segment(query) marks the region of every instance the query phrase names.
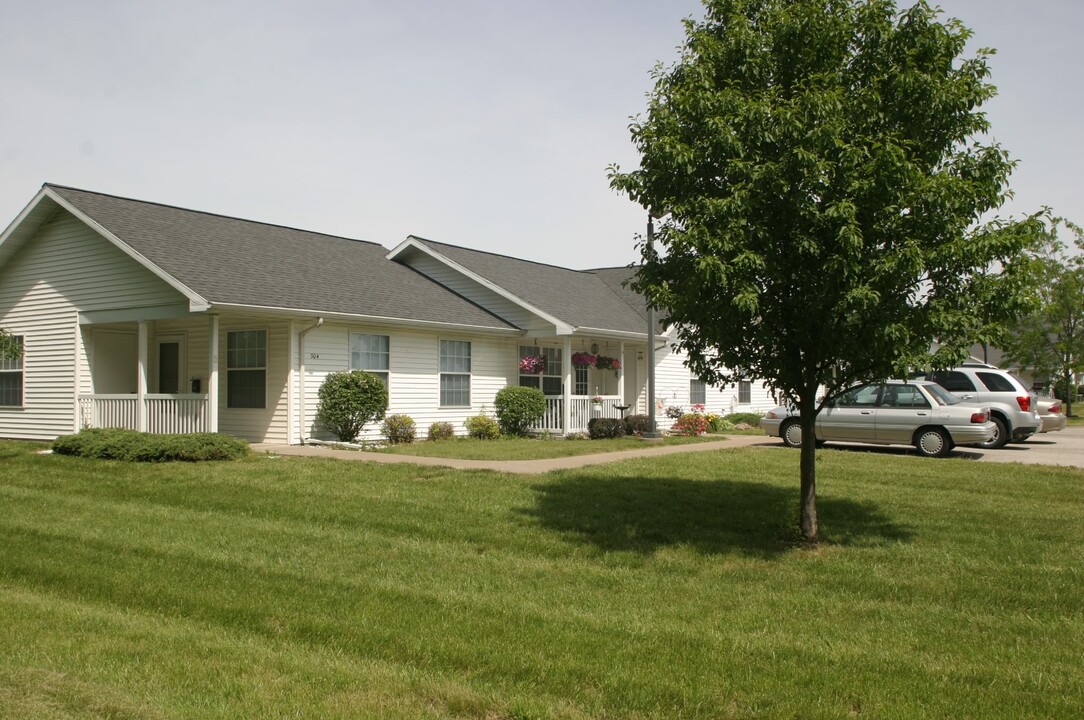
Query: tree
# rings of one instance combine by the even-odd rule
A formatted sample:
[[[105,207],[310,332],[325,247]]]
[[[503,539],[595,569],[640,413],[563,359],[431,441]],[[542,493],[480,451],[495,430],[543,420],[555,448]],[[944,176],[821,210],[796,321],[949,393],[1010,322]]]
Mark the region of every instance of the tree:
[[[668,213],[658,235],[662,253],[645,243],[633,287],[666,316],[694,373],[713,384],[760,378],[799,409],[802,427],[800,532],[807,541],[817,540],[814,421],[824,403],[855,382],[902,376],[910,366],[928,366],[931,339],[939,339],[938,367],[964,359],[968,344],[989,339],[986,327],[1015,313],[1023,281],[1017,258],[1034,236],[1036,219],[978,225],[979,217],[1002,204],[1013,163],[998,145],[983,145],[975,138],[989,127],[979,107],[996,92],[988,82],[987,50],[970,59],[958,59],[971,33],[957,21],[939,22],[940,12],[922,2],[900,13],[893,0],[705,0],[706,19],[685,21],[687,35],[679,61],[667,69],[657,65],[646,118],[634,118],[629,129],[642,158],[639,169],[626,173],[611,165],[611,185],[650,211]]]
[[[1056,386],[1062,387],[1067,416],[1072,413],[1072,398],[1075,391],[1073,380],[1084,368],[1084,255],[1084,231],[1078,226],[1060,219],[1051,219],[1042,236],[1043,245],[1034,263],[1034,278],[1030,285],[1034,293],[1034,309],[1010,322],[1000,344],[1009,359],[1019,365],[1057,380]],[[1074,234],[1075,253],[1058,237],[1059,224]]]
[[[329,373],[318,392],[320,402],[317,413],[318,422],[343,442],[353,442],[367,423],[384,418],[388,402],[387,388],[379,376],[359,370]]]
[[[22,353],[22,347],[20,341],[3,328],[0,328],[0,360],[7,359],[18,359]]]

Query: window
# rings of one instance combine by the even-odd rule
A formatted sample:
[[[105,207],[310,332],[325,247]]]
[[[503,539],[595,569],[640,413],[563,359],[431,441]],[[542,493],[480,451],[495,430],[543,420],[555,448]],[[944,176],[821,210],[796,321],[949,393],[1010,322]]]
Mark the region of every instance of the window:
[[[917,408],[930,408],[929,403],[921,393],[918,388],[912,385],[886,385],[881,401],[881,407],[906,409]]]
[[[589,367],[574,367],[574,381],[575,395],[584,396],[589,395]]]
[[[996,392],[1017,392],[1018,390],[1009,378],[993,372],[982,372],[980,371],[975,373],[979,379],[986,387],[989,391]]]
[[[562,351],[558,348],[531,346],[519,346],[519,353],[520,359],[530,356],[542,357],[546,363],[542,374],[520,374],[520,386],[539,388],[547,395],[563,395]],[[586,389],[587,382],[585,372],[584,377],[584,386]]]
[[[695,405],[697,404],[702,405],[706,405],[706,383],[702,380],[698,378],[690,378],[689,400],[690,404]]]
[[[15,407],[23,407],[23,359],[20,351],[20,357],[11,358],[4,356],[0,356],[0,406]],[[13,344],[22,351],[23,346],[23,336],[12,336]]]
[[[928,379],[940,385],[951,392],[974,392],[976,389],[974,384],[966,374],[958,371],[938,371],[930,374]]]
[[[849,389],[838,398],[835,403],[835,407],[875,407],[878,403],[881,393],[881,386],[878,384],[868,384]]]
[[[266,376],[267,330],[248,330],[227,332],[227,408],[266,408]]]
[[[351,353],[350,364],[351,370],[362,370],[374,374],[382,379],[386,388],[389,387],[390,355],[390,345],[389,336],[352,333],[350,337]]]
[[[440,340],[440,378],[439,382],[440,406],[445,407],[465,407],[470,406],[471,343],[467,341]]]
[[[751,381],[741,380],[738,384],[738,404],[751,404]]]

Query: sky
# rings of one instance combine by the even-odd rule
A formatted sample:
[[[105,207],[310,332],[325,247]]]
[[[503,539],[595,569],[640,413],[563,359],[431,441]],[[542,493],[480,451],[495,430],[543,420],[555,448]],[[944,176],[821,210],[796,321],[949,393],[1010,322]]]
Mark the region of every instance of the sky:
[[[645,226],[645,211],[610,189],[606,169],[613,163],[628,171],[639,165],[628,131],[629,119],[645,110],[654,64],[674,62],[685,34],[681,19],[704,14],[698,0],[353,0],[214,0],[56,0],[34,3],[0,0],[0,108],[0,229],[13,220],[46,182],[376,242],[391,249],[409,235],[579,269],[630,264],[639,258],[635,245]],[[1077,0],[942,0],[945,16],[959,18],[976,33],[970,48],[996,47],[990,66],[1000,95],[985,106],[993,136],[1019,164],[1011,182],[1015,196],[1002,215],[1022,215],[1048,205],[1058,214],[1083,224],[1081,119],[1084,115],[1084,4]]]

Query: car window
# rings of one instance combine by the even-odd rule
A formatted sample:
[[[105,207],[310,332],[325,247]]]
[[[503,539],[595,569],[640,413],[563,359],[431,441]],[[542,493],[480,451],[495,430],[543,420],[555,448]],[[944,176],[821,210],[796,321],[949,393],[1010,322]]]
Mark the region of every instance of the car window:
[[[854,387],[844,392],[838,399],[835,404],[838,407],[873,407],[877,405],[880,394],[881,386],[877,384],[872,384]]]
[[[985,372],[977,372],[976,374],[980,380],[988,390],[995,392],[1016,392],[1017,389],[1009,378],[997,373]]]
[[[975,386],[971,379],[964,373],[957,371],[937,371],[930,374],[928,379],[937,383],[950,392],[972,392],[976,390]]]
[[[886,385],[881,402],[881,407],[892,408],[930,408],[929,402],[917,387],[912,385]]]
[[[942,387],[941,385],[931,384],[924,387],[939,405],[952,405],[959,404],[960,400]]]

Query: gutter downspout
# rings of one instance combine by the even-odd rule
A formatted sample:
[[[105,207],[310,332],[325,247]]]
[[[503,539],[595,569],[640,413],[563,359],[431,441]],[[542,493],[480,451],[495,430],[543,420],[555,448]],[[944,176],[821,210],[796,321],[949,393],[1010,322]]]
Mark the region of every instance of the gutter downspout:
[[[298,386],[299,392],[299,416],[298,439],[303,446],[306,439],[305,435],[306,405],[307,399],[305,385],[305,364],[304,339],[306,334],[320,327],[324,324],[324,318],[319,316],[314,324],[302,330],[298,334],[299,372]]]

